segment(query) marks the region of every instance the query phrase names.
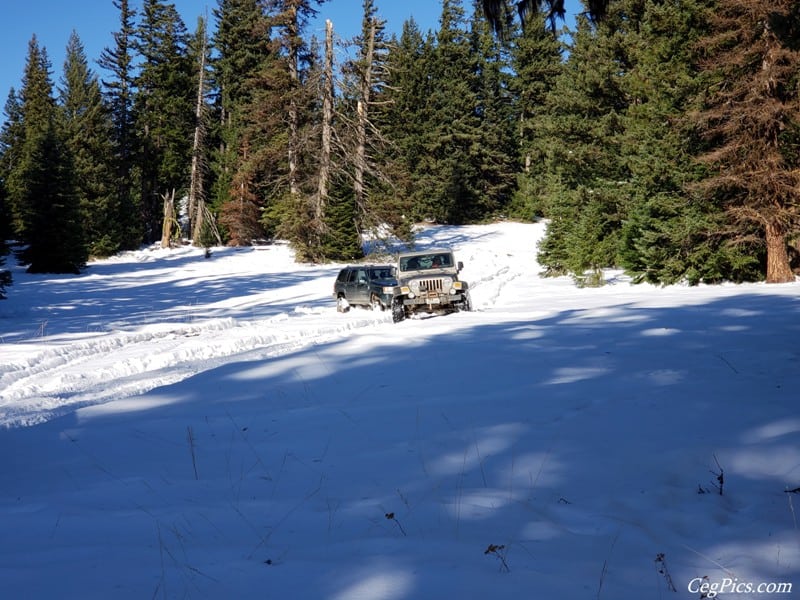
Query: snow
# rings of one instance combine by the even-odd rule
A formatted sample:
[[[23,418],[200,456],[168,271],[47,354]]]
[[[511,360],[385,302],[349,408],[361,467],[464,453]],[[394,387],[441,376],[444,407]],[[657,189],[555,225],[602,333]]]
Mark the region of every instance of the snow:
[[[800,376],[800,285],[636,286],[615,272],[605,287],[578,289],[569,278],[541,279],[535,255],[542,224],[499,223],[465,227],[428,226],[418,237],[417,248],[452,245],[471,285],[474,312],[392,322],[389,314],[357,309],[339,315],[330,294],[339,265],[297,265],[287,245],[215,250],[208,260],[201,249],[145,250],[94,263],[82,276],[27,275],[18,270],[7,301],[0,302],[0,425],[0,576],[3,598],[266,598],[391,600],[492,597],[582,599],[700,598],[700,585],[721,598],[764,598],[742,584],[768,591],[790,583],[800,593],[800,495],[786,492],[800,486],[800,418],[796,404]],[[724,475],[723,495],[715,486],[720,469]]]

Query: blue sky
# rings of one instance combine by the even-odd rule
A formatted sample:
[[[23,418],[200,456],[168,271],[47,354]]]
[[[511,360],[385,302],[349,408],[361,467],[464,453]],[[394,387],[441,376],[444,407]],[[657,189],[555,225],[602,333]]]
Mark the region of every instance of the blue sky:
[[[84,45],[91,66],[97,73],[98,69],[95,63],[104,48],[113,45],[112,33],[119,28],[119,15],[111,0],[84,0],[80,2],[65,2],[61,0],[21,0],[4,7],[3,34],[0,38],[0,92],[0,113],[11,87],[19,90],[30,39],[35,34],[41,47],[46,48],[53,67],[52,81],[57,85],[63,70],[64,50],[72,30],[76,30]],[[423,31],[436,28],[442,4],[436,0],[377,0],[379,15],[386,20],[389,31],[400,31],[404,21],[413,16]],[[358,33],[362,12],[362,0],[328,0],[320,6],[318,36],[322,36],[324,19],[331,19],[338,36],[349,38]],[[217,0],[176,0],[175,4],[189,30],[195,30],[197,17],[217,6]],[[567,0],[568,11],[579,5],[579,0]],[[131,0],[131,7],[141,7],[141,0]],[[470,0],[464,0],[465,8],[471,5]],[[0,114],[0,120],[4,120],[4,115]]]

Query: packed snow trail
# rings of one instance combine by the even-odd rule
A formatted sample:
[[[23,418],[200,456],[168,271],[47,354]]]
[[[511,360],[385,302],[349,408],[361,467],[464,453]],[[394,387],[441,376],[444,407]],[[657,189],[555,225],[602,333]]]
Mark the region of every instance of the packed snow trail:
[[[27,291],[11,295],[9,314],[28,317],[31,325],[26,339],[12,327],[0,333],[9,342],[0,347],[0,426],[24,426],[42,422],[84,406],[137,395],[235,360],[267,358],[284,354],[309,344],[320,343],[345,336],[357,329],[391,325],[389,314],[357,309],[338,315],[329,293],[339,265],[320,267],[296,264],[288,247],[280,246],[263,251],[218,250],[219,259],[202,260],[200,250],[189,249],[135,252],[93,264],[82,277],[52,276]],[[457,228],[433,227],[420,233],[414,247],[452,246],[465,267],[461,277],[470,283],[475,311],[484,311],[500,305],[500,299],[514,281],[523,276],[536,280],[535,244],[527,237],[523,245],[509,245],[509,240],[520,240],[520,236],[503,236],[496,226],[481,226],[471,237],[458,237]],[[127,288],[114,287],[127,280],[130,287],[150,286],[148,305],[126,303]]]

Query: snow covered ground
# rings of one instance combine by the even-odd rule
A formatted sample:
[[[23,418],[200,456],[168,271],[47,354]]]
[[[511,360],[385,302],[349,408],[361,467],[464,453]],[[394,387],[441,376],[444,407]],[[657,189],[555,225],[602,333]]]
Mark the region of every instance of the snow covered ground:
[[[418,247],[452,243],[471,287],[475,312],[392,323],[388,314],[359,310],[337,314],[330,293],[338,265],[296,265],[287,246],[215,250],[210,260],[194,249],[138,251],[94,264],[81,276],[32,276],[18,271],[0,312],[0,596],[13,599],[193,598],[371,600],[466,598],[619,599],[717,598],[800,598],[800,494],[787,492],[800,486],[800,285],[632,286],[621,276],[600,289],[577,289],[568,278],[540,279],[534,253],[543,226],[504,223],[482,226],[429,228],[419,236]]]

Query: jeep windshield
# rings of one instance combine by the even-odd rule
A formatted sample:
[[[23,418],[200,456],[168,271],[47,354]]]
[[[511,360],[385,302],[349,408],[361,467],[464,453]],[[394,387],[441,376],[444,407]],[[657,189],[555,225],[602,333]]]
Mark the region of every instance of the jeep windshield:
[[[449,253],[431,253],[431,254],[407,256],[401,257],[399,263],[400,271],[404,272],[408,271],[433,269],[453,267],[452,255]]]

